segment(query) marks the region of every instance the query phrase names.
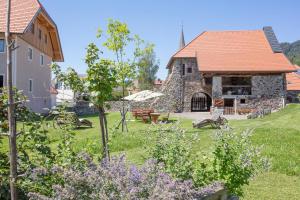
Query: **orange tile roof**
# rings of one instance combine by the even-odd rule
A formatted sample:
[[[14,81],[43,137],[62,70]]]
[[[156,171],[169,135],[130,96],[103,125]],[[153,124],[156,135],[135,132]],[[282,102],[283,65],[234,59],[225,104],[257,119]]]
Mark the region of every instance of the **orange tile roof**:
[[[199,69],[202,72],[288,72],[295,71],[295,67],[290,63],[283,53],[274,53],[267,39],[263,30],[254,30],[250,31],[211,31],[202,33],[174,55],[168,65],[169,66],[174,58],[196,58]]]
[[[286,74],[287,84],[287,89],[288,91],[295,90],[299,90],[300,92],[300,75],[296,73],[288,73]]]
[[[40,8],[41,8],[41,4],[36,0],[11,0],[11,32],[14,33],[23,33]],[[6,28],[6,11],[7,7],[6,4],[7,0],[0,0],[0,32],[5,32]]]

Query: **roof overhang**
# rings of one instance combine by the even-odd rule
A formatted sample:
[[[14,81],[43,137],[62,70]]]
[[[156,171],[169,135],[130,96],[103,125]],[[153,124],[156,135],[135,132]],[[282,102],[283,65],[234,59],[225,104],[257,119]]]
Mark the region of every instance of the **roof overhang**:
[[[53,52],[53,61],[59,62],[63,62],[64,60],[64,58],[60,40],[58,29],[56,24],[55,23],[42,6],[37,12],[31,21],[26,28],[23,33],[24,33],[28,30],[32,23],[33,23],[37,20],[43,25],[46,27],[49,33],[51,41]]]

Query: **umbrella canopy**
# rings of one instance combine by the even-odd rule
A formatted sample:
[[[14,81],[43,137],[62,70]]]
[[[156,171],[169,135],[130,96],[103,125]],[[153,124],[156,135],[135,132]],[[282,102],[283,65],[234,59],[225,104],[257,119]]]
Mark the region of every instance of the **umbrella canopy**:
[[[128,96],[123,98],[126,100],[131,101],[141,102],[139,101],[145,101],[145,100],[157,97],[164,95],[163,93],[155,92],[149,90],[145,90]]]

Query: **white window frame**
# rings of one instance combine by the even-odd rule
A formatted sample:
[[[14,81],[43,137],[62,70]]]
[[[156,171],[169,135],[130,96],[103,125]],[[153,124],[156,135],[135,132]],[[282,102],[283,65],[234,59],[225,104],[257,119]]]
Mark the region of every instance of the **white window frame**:
[[[42,52],[40,55],[40,65],[43,66],[44,66],[45,60],[45,56]]]
[[[29,79],[28,91],[29,93],[33,93],[33,79]],[[30,85],[30,83],[32,84]],[[30,89],[32,89],[30,90]],[[31,86],[31,87],[30,86]]]
[[[33,48],[29,46],[27,51],[27,55],[28,61],[32,61],[33,59]],[[31,52],[31,59],[30,56],[29,57],[30,54],[29,54],[30,48],[32,53]]]
[[[5,53],[6,49],[5,39],[4,38],[0,38],[0,40],[3,40],[4,42],[4,48],[3,52],[1,51],[0,50],[0,54],[3,53]]]

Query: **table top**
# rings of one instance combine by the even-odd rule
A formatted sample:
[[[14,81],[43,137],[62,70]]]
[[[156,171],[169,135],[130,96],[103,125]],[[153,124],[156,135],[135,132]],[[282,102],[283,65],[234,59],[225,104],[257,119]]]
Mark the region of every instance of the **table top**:
[[[160,115],[160,113],[150,113],[150,115]]]

